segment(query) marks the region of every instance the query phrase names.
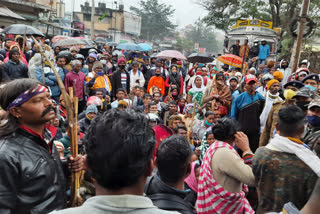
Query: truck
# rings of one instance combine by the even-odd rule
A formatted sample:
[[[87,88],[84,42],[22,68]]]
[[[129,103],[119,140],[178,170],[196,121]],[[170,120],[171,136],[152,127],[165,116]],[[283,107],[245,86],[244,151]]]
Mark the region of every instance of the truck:
[[[237,20],[236,25],[232,26],[231,30],[227,32],[226,37],[224,43],[224,53],[229,53],[230,47],[237,42],[235,41],[240,39],[240,45],[242,45],[246,39],[250,47],[252,46],[254,41],[258,40],[260,43],[262,39],[265,39],[270,47],[270,55],[266,61],[272,60],[276,60],[276,57],[280,49],[280,38],[281,28],[275,28],[272,21],[267,21],[252,19],[254,20]]]

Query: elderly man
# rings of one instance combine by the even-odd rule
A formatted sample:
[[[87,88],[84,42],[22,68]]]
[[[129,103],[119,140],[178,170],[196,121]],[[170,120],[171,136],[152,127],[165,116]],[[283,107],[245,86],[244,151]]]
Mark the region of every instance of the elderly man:
[[[81,112],[83,111],[86,105],[86,103],[84,95],[84,90],[85,74],[81,72],[82,64],[79,60],[73,60],[72,63],[72,71],[67,73],[67,74],[65,77],[64,84],[65,82],[65,87],[68,93],[69,86],[70,87],[74,88],[75,91],[74,92],[75,96],[78,97],[79,101],[78,109],[80,113]]]
[[[32,213],[48,213],[56,209],[61,209],[65,207],[66,203],[66,179],[61,161],[56,147],[54,143],[55,136],[57,132],[56,128],[47,123],[56,117],[56,108],[53,107],[48,90],[36,80],[32,79],[19,79],[11,82],[5,85],[0,92],[0,106],[8,112],[7,121],[0,126],[0,213],[13,213],[17,214]],[[80,155],[76,159],[70,158],[72,167],[75,171],[79,171],[83,169],[83,161]]]

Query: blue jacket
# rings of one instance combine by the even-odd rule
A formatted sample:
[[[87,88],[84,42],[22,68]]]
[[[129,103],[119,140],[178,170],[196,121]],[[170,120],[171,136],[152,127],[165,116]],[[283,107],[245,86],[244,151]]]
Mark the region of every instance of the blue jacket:
[[[88,75],[89,71],[87,68],[83,67],[81,69],[81,73],[82,71],[85,75],[86,77]]]
[[[60,93],[60,89],[58,85],[58,82],[54,74],[50,68],[50,72],[45,73],[45,83],[49,88],[50,86],[51,94],[52,92],[52,97],[55,97],[60,96],[61,92]],[[41,67],[40,67],[36,69],[36,78],[41,82],[43,82],[43,76],[42,72]],[[63,82],[65,77],[63,70],[60,68],[58,68],[58,71],[59,75]]]
[[[270,47],[267,43],[265,46],[261,45],[259,47],[259,52],[258,59],[263,60],[265,60],[270,54]]]
[[[28,67],[23,63],[19,61],[18,63],[14,62],[11,60],[8,61],[2,65],[3,72],[2,75],[2,79],[3,81],[7,81],[22,78],[28,78]]]

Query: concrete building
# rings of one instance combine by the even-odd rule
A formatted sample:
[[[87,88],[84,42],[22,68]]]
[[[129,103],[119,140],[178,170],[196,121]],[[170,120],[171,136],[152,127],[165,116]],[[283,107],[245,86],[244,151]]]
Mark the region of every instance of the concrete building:
[[[124,11],[124,5],[119,5],[119,9],[115,9],[107,8],[105,3],[98,3],[98,7],[95,7],[94,26],[95,37],[102,37],[107,39],[107,41],[113,41],[118,43],[125,42],[132,42],[137,40],[140,35],[141,27],[141,17],[131,13]],[[73,12],[73,21],[83,22],[85,27],[85,32],[90,31],[91,25],[91,7],[87,1],[85,4],[81,6],[81,12]],[[99,20],[100,16],[102,18]]]

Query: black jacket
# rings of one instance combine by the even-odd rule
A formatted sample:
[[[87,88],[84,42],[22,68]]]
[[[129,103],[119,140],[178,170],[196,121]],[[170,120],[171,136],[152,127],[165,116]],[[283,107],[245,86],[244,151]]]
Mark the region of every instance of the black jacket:
[[[79,121],[78,123],[80,127],[80,132],[85,133],[86,131],[89,127],[91,123],[91,119],[90,121],[86,116],[80,120]]]
[[[8,61],[2,65],[3,71],[3,76],[2,74],[3,81],[7,81],[22,78],[28,78],[28,67],[23,63],[19,61],[18,63],[14,62],[11,60]]]
[[[112,97],[116,97],[117,90],[120,88],[122,88],[121,79],[121,72],[122,71],[118,70],[116,72],[112,74],[111,80],[112,90]],[[126,91],[127,89],[127,94],[131,93],[130,92],[130,76],[128,72],[126,70],[125,72],[127,76],[127,84],[126,84],[127,86]]]
[[[40,137],[33,135],[22,129],[18,129],[17,131],[6,137],[0,139],[0,214],[36,214],[48,213],[54,210],[64,208],[65,204],[66,180],[58,152],[55,146],[52,146],[52,154],[50,154],[43,141]]]
[[[145,186],[145,194],[152,200],[153,204],[159,208],[160,209],[170,211],[177,211],[183,214],[196,214],[196,211],[192,204],[186,200],[187,194],[188,196],[189,191],[184,191],[178,190],[166,184],[162,181],[158,175],[153,175],[147,182]]]

